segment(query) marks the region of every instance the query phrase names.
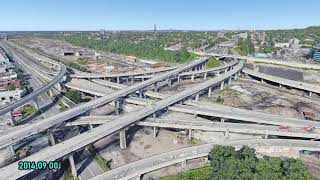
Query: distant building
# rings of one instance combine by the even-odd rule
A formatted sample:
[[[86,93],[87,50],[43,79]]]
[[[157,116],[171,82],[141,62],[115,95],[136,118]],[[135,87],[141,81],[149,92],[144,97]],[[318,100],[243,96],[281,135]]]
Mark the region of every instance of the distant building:
[[[224,38],[225,34],[225,33],[221,31],[217,33],[217,37],[220,38]]]
[[[246,39],[248,38],[248,33],[246,32],[244,33],[242,33],[238,34],[239,38]]]
[[[299,44],[300,40],[296,38],[293,38],[289,40],[289,42],[291,45],[295,44]]]
[[[316,60],[314,61],[319,61],[320,63],[320,48],[313,48],[311,51],[311,55],[312,59]]]
[[[274,47],[283,48],[287,48],[291,45],[288,43],[275,43]]]

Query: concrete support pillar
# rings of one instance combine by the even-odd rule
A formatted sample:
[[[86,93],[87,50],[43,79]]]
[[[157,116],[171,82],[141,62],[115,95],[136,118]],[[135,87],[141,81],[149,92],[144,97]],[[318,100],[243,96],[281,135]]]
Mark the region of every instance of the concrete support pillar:
[[[10,124],[11,126],[15,126],[16,123],[15,118],[13,114],[13,110],[11,110],[10,113],[10,117],[9,121],[10,119]]]
[[[121,99],[117,99],[115,102],[115,114],[118,115],[121,113],[123,108],[122,109],[123,104],[123,100],[120,98]]]
[[[182,169],[186,168],[187,164],[187,160],[183,160],[181,163],[181,167]]]
[[[172,86],[172,82],[171,78],[168,78],[168,86],[171,87]]]
[[[267,134],[265,134],[264,137],[264,139],[268,139],[269,135]]]
[[[220,90],[223,90],[224,88],[224,81],[221,82]]]
[[[49,97],[52,97],[53,95],[52,89],[49,89],[48,93]]]
[[[133,85],[134,81],[134,76],[131,76],[131,82]]]
[[[178,84],[181,80],[180,77],[180,75],[178,75],[177,80]]]
[[[13,146],[14,145],[9,145],[8,147],[11,155],[14,156],[15,154],[15,150]]]
[[[50,128],[47,132],[48,136],[48,140],[49,140],[51,146],[55,145],[56,144],[55,141],[54,135],[51,129]]]
[[[71,172],[74,178],[77,178],[77,173],[74,161],[74,160],[72,153],[71,156],[70,154],[68,158],[69,160],[71,171]]]
[[[92,130],[93,129],[93,125],[91,124],[89,124],[89,129]]]
[[[228,85],[231,85],[231,78],[232,80],[231,76],[228,80]]]
[[[117,79],[117,83],[120,84],[120,77],[118,75]]]
[[[230,135],[229,133],[229,129],[227,129],[225,133],[225,138],[228,139],[229,139]]]
[[[207,73],[208,72],[204,73],[204,79],[207,79]]]
[[[188,131],[188,139],[191,140],[192,138],[192,131],[191,127]]]
[[[226,73],[228,70],[228,68],[226,68],[224,72]]]
[[[236,73],[234,77],[234,80],[237,80],[238,78],[238,74]]]
[[[197,101],[199,101],[200,92],[196,94],[195,99]]]
[[[264,81],[265,80],[261,79],[261,83],[264,83]]]
[[[35,104],[37,110],[39,110],[38,99],[37,95],[36,97],[33,98],[33,100]]]
[[[142,83],[144,80],[144,78],[141,78]]]
[[[139,92],[139,98],[143,98],[144,96],[144,89],[140,89]]]
[[[208,90],[208,96],[210,99],[212,91],[212,87],[210,86]]]
[[[220,71],[219,70],[216,74],[218,77],[220,75]]]
[[[224,118],[219,118],[221,119],[221,123],[224,123],[226,119]]]
[[[152,117],[155,118],[157,117],[157,113],[156,112],[152,114]]]
[[[191,77],[191,81],[194,81],[195,77],[195,74],[192,74]]]
[[[310,96],[312,96],[312,92],[310,90],[309,95]]]
[[[154,91],[157,92],[158,92],[158,82],[155,82],[154,85]]]
[[[119,134],[120,140],[120,147],[121,149],[125,149],[126,147],[126,139],[125,128],[124,128],[120,130],[120,136]]]
[[[141,180],[141,175],[139,173],[135,178],[135,180]]]
[[[279,84],[279,88],[283,87],[282,86],[282,84]]]
[[[197,118],[197,114],[193,114],[193,118]]]
[[[153,135],[154,139],[156,139],[158,131],[158,129],[155,125],[153,128]]]

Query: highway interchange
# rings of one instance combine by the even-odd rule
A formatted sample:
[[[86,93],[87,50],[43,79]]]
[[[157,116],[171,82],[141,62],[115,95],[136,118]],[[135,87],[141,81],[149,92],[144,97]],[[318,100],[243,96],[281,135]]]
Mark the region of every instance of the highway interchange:
[[[199,101],[200,96],[211,96],[215,89],[223,89],[233,80],[237,80],[241,74],[245,74],[302,90],[312,93],[320,93],[319,87],[305,83],[288,80],[263,74],[244,68],[242,58],[233,56],[229,62],[220,67],[205,69],[208,59],[206,55],[188,64],[149,71],[119,74],[96,74],[82,73],[68,75],[66,65],[58,63],[22,48],[19,48],[8,42],[1,42],[0,46],[4,47],[11,54],[13,59],[27,67],[26,60],[27,55],[40,63],[50,64],[56,71],[46,69],[42,66],[33,66],[25,69],[42,80],[43,86],[18,101],[0,110],[1,115],[8,113],[28,102],[35,99],[49,91],[58,91],[56,86],[71,88],[96,97],[94,100],[77,105],[65,111],[46,116],[43,120],[16,126],[0,133],[0,148],[9,147],[45,131],[49,131],[58,126],[71,127],[76,126],[95,125],[98,126],[82,133],[73,135],[68,139],[45,148],[20,160],[25,161],[47,161],[60,160],[64,158],[69,158],[73,175],[77,177],[76,168],[72,166],[74,153],[113,133],[120,133],[120,145],[122,149],[126,148],[126,129],[133,125],[153,127],[185,129],[190,131],[189,136],[193,130],[224,132],[227,140],[231,132],[238,133],[269,136],[304,138],[308,140],[270,139],[248,140],[236,141],[228,140],[223,143],[211,143],[172,151],[137,161],[101,174],[93,179],[127,179],[139,177],[148,172],[177,163],[183,163],[188,160],[207,156],[210,149],[214,144],[230,145],[238,148],[245,145],[256,148],[269,146],[280,147],[287,147],[300,150],[320,151],[320,143],[316,141],[309,141],[319,139],[319,131],[320,123],[315,121],[309,121],[302,119],[285,117],[214,104],[209,104]],[[220,118],[221,122],[181,121],[183,120],[161,118],[160,115],[169,111],[197,115],[202,115]],[[31,170],[19,171],[17,161],[0,168],[0,179],[16,179],[28,174]],[[92,110],[111,103],[115,106],[115,116],[90,117],[86,115]],[[162,88],[178,84],[185,79],[198,82],[191,87],[178,92],[160,93]],[[134,104],[139,106],[138,110],[125,112],[126,107],[130,104]],[[293,127],[288,131],[283,131],[278,128],[282,126]],[[242,123],[223,122],[226,119],[238,121]],[[313,127],[313,131],[304,131],[304,127]],[[64,82],[67,76],[72,80],[68,82]],[[131,82],[131,85],[120,84],[123,82]],[[24,58],[18,57],[25,53]],[[106,80],[116,81],[115,83]]]

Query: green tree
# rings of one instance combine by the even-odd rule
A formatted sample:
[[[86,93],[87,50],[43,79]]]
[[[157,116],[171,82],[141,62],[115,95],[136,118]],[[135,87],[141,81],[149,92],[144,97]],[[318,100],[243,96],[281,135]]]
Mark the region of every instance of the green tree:
[[[76,103],[80,103],[82,99],[81,94],[79,91],[73,90],[68,90],[65,94],[65,96],[71,100]]]

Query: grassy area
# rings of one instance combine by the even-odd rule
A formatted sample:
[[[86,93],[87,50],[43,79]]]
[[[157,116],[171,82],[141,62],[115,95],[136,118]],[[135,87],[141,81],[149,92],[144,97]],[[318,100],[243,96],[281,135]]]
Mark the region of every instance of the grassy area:
[[[60,112],[66,111],[68,108],[63,104],[61,100],[60,100],[57,102],[60,107],[60,109],[59,107]]]
[[[37,110],[34,106],[30,105],[25,105],[25,106],[21,108],[21,111],[23,115],[23,117],[26,117],[31,115],[37,112]]]
[[[92,145],[88,147],[89,152],[94,155],[94,157],[96,161],[104,172],[108,171],[112,168],[110,168],[110,164],[107,160],[102,157],[97,153],[95,147],[94,149],[94,145],[93,147]]]
[[[75,178],[72,176],[71,169],[69,168],[66,174],[63,179],[66,180],[81,180],[77,177]]]
[[[228,87],[224,89],[219,92],[219,95],[224,96],[232,96],[241,95],[242,93],[236,90],[232,89]]]
[[[110,169],[109,165],[108,167],[109,162],[102,157],[96,153],[95,158],[96,162],[97,162],[104,172],[109,171]]]
[[[206,166],[201,168],[190,170],[186,172],[173,176],[168,176],[159,178],[159,180],[202,180],[207,179],[208,175],[209,177],[210,167]]]
[[[234,48],[236,52],[242,56],[246,56],[247,54],[247,52],[242,49],[238,46],[235,48]]]
[[[214,57],[210,57],[208,61],[207,67],[209,68],[213,68],[216,67],[221,66],[221,62],[215,58]]]

